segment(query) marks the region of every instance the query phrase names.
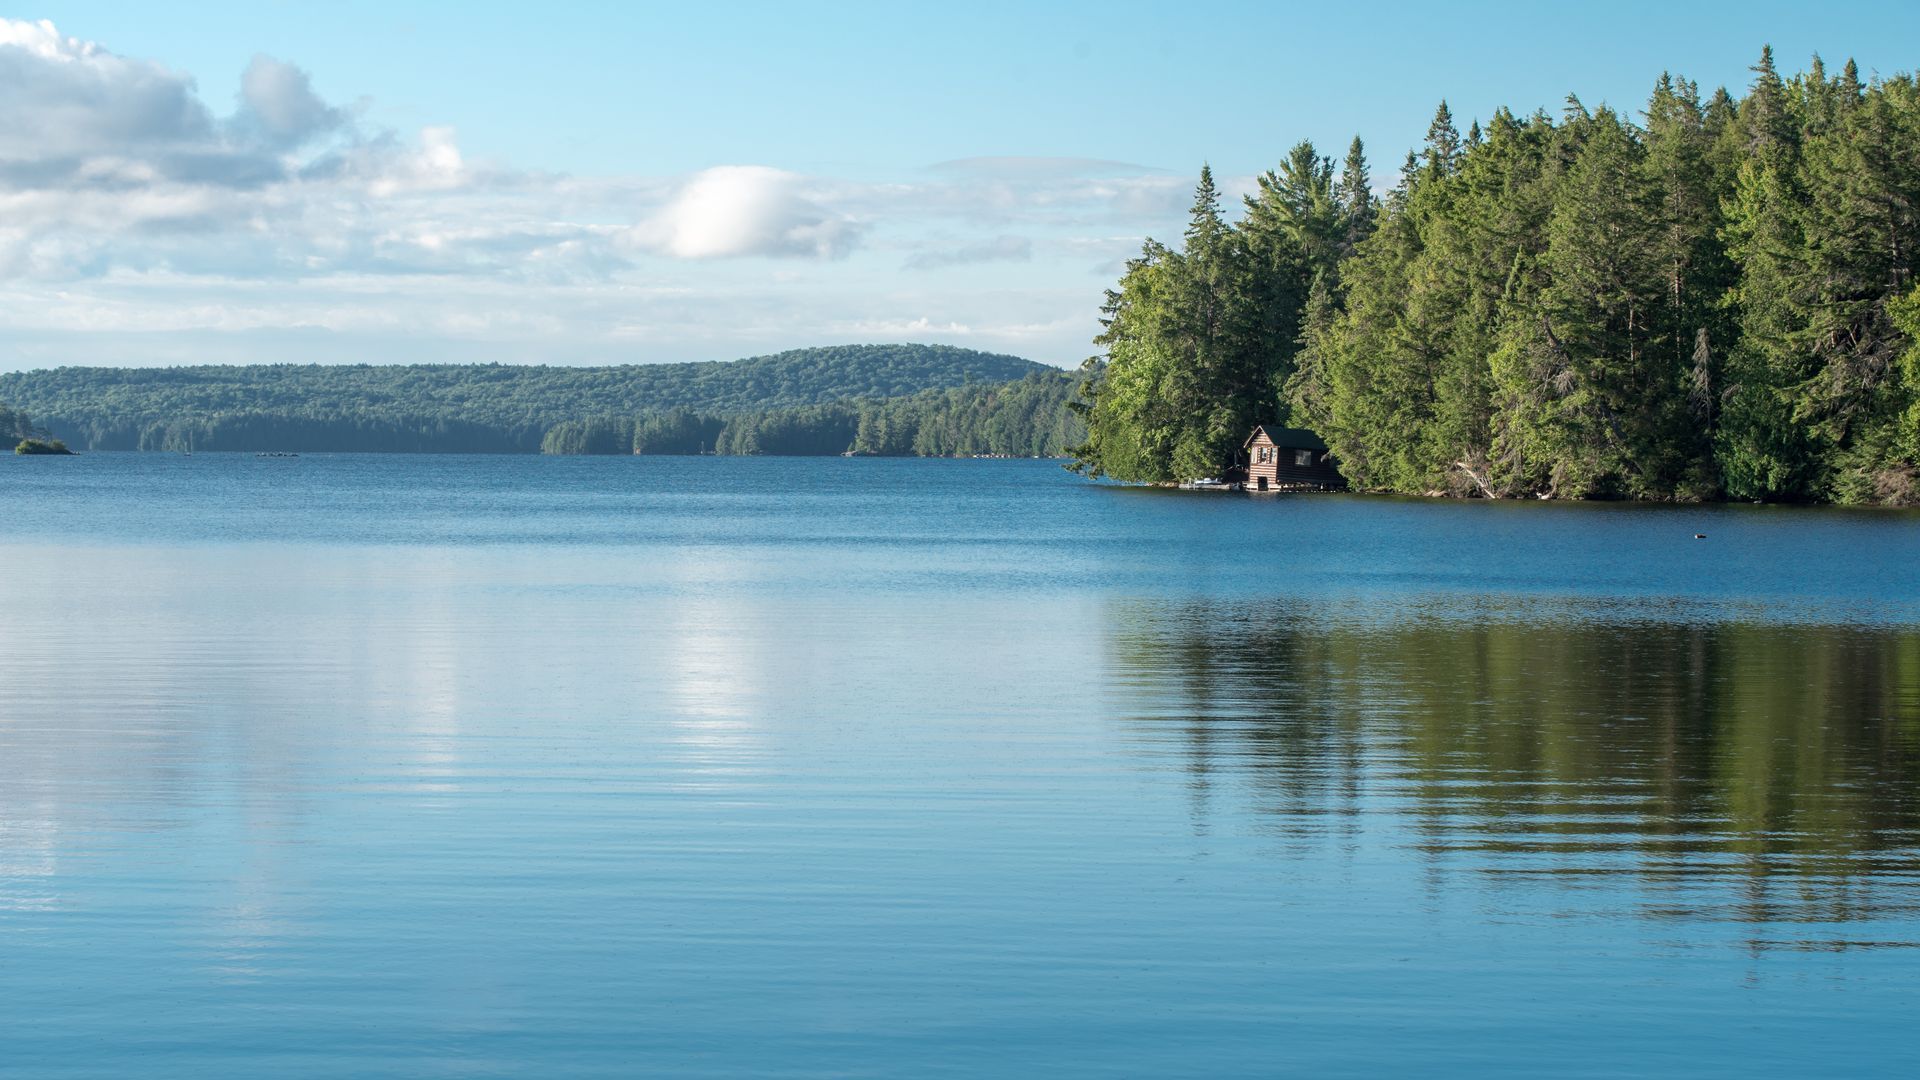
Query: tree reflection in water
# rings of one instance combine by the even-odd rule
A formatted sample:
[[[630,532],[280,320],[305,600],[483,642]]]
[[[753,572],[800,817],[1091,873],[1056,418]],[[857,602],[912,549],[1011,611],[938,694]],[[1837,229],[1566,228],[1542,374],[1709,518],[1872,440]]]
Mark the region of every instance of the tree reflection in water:
[[[1385,611],[1304,603],[1246,604],[1211,601],[1115,603],[1110,621],[1114,710],[1155,754],[1174,754],[1190,775],[1198,826],[1212,827],[1215,799],[1248,799],[1289,854],[1361,846],[1370,836],[1419,853],[1431,890],[1455,888],[1468,878],[1492,882],[1494,904],[1521,884],[1550,889],[1556,913],[1753,923],[1750,946],[1816,948],[1913,943],[1920,897],[1920,629],[1681,619],[1541,607],[1414,606]]]

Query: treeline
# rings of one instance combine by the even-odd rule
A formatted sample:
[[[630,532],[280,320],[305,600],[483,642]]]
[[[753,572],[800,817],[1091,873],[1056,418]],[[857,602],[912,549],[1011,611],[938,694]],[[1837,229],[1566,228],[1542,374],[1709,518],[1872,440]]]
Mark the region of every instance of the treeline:
[[[0,403],[0,439],[10,444],[16,440],[38,437],[43,434],[43,429],[35,426],[26,412],[12,408],[4,403]]]
[[[1358,489],[1504,497],[1721,498],[1915,504],[1920,494],[1920,296],[1913,277],[1920,232],[1920,92],[1909,74],[1863,82],[1852,62],[1831,75],[1816,57],[1809,72],[1783,80],[1766,50],[1744,98],[1663,75],[1637,119],[1569,99],[1560,119],[1501,111],[1461,135],[1444,103],[1384,200],[1375,201],[1359,139],[1339,171],[1306,142],[1260,181],[1238,222],[1227,223],[1205,169],[1181,248],[1149,242],[1110,295],[1084,411],[1091,434],[1076,451],[1078,468],[1130,480],[1161,481],[1211,474],[1230,462],[1253,422],[1274,420],[1320,432]]]
[[[52,438],[45,428],[35,424],[27,413],[0,403],[0,452],[10,446],[16,455],[33,455],[46,454],[65,455],[71,452],[64,442]]]
[[[659,454],[794,455],[967,456],[986,454],[1025,457],[1057,456],[1085,437],[1084,428],[1070,407],[1080,388],[1080,376],[1037,372],[1013,382],[925,391],[920,394],[722,415],[680,410],[631,417],[605,416],[562,422],[545,433],[540,449],[549,454]]]
[[[61,430],[93,449],[173,452],[190,450],[213,451],[301,451],[354,452],[527,453],[536,449],[543,429],[539,423],[493,424],[432,415],[399,414],[367,417],[348,413],[243,410],[191,418],[135,423],[108,420],[64,425]]]
[[[32,412],[45,427],[84,448],[123,450],[267,450],[537,452],[549,427],[568,418],[597,414],[630,415],[690,410],[729,415],[757,409],[783,409],[858,398],[882,398],[974,383],[1000,383],[1050,368],[1020,358],[946,346],[905,344],[825,347],[728,362],[586,368],[521,365],[272,365],[159,368],[64,368],[0,375],[0,397]]]

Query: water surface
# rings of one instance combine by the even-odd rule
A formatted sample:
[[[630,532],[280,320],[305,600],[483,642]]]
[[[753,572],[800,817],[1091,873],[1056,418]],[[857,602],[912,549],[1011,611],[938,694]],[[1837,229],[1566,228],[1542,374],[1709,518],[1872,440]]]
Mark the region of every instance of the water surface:
[[[1890,1072],[1908,1063],[1920,972],[1920,522],[1912,514],[1763,507],[1562,506],[1179,494],[1088,485],[1043,462],[92,454],[0,461],[0,1061],[9,1075],[1216,1075]]]

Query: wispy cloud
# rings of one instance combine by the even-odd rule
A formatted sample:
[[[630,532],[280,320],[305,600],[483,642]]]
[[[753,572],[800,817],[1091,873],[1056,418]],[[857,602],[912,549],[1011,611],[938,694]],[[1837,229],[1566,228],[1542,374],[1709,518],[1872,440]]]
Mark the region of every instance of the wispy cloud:
[[[1032,241],[1024,237],[1003,235],[983,242],[947,249],[924,250],[913,255],[906,262],[907,268],[925,270],[987,262],[1008,261],[1030,261],[1032,257]]]

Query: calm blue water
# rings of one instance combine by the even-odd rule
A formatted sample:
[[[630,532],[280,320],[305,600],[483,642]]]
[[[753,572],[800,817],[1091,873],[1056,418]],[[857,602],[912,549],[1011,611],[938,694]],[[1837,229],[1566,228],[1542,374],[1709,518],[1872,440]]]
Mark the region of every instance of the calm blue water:
[[[1877,1074],[1911,1067],[1920,966],[1920,516],[1768,507],[1564,506],[1185,494],[1093,486],[1044,461],[95,455],[0,463],[0,1072],[8,1076],[1258,1075]]]

